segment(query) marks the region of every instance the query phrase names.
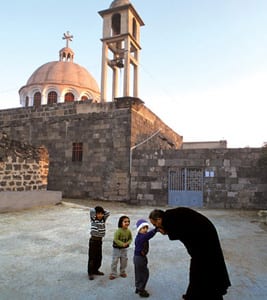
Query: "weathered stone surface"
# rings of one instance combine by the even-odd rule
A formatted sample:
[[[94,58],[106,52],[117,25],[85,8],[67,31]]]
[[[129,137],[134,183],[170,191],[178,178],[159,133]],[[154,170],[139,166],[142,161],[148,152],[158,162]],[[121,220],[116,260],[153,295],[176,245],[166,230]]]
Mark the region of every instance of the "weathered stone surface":
[[[45,190],[47,185],[48,155],[44,148],[37,148],[8,138],[5,134],[0,134],[0,154],[1,152],[0,161],[0,192],[11,191],[22,191],[41,190]]]
[[[38,147],[43,146],[47,148],[50,160],[48,176],[48,190],[62,191],[64,197],[87,197],[96,199],[117,200],[129,200],[130,195],[129,172],[130,164],[129,159],[131,147],[140,143],[161,128],[160,134],[143,145],[141,149],[157,148],[168,149],[172,147],[178,148],[182,142],[182,137],[172,130],[138,100],[131,98],[119,99],[115,102],[98,104],[85,102],[61,103],[52,106],[30,107],[0,111],[0,130],[6,132],[10,138]],[[83,143],[83,156],[82,161],[72,161],[72,143]]]
[[[257,162],[261,158],[262,148],[254,148],[252,149],[244,148],[242,149],[214,149],[210,150],[206,149],[170,150],[163,150],[165,164],[159,164],[159,160],[162,161],[162,153],[155,154],[155,152],[144,150],[135,151],[133,157],[133,165],[131,181],[131,199],[137,199],[140,204],[148,204],[151,199],[145,195],[153,194],[156,205],[163,205],[168,203],[168,175],[170,169],[174,170],[179,168],[192,166],[202,168],[204,173],[207,170],[212,170],[214,177],[203,177],[203,194],[204,206],[210,208],[244,208],[263,209],[267,208],[267,182],[262,180],[262,171]],[[151,174],[151,169],[154,165],[154,172]],[[162,186],[157,185],[158,182],[163,182]],[[155,182],[149,186],[148,182]],[[223,158],[227,156],[227,160]]]

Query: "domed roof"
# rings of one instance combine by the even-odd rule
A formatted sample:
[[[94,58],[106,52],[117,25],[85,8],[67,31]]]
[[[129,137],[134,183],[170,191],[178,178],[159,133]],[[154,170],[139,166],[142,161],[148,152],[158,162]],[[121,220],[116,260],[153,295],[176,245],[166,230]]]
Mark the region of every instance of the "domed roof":
[[[83,67],[73,62],[74,58],[74,53],[72,49],[68,47],[70,41],[72,41],[73,36],[67,31],[62,38],[66,40],[66,46],[59,51],[59,61],[54,61],[46,63],[42,65],[32,73],[27,82],[19,91],[20,99],[21,104],[25,106],[36,105],[36,106],[46,104],[61,103],[67,101],[79,101],[90,100],[93,102],[99,102],[101,93],[98,84],[92,75]]]
[[[63,61],[52,61],[54,62],[49,62],[41,66],[36,70],[33,73],[30,77],[27,82],[26,86],[37,84],[62,84],[80,87],[87,88],[94,91],[99,92],[99,88],[97,82],[87,70],[83,67],[75,63],[68,61],[69,62]]]
[[[110,8],[114,8],[125,5],[130,4],[130,1],[128,0],[115,0],[111,3]]]

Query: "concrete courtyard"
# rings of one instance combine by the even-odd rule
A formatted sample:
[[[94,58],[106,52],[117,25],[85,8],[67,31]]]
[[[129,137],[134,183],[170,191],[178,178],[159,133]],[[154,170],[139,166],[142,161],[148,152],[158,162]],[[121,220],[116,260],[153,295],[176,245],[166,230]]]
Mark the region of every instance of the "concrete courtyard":
[[[108,277],[110,270],[113,234],[116,229],[119,217],[123,214],[129,215],[131,222],[130,228],[135,237],[135,222],[140,218],[147,218],[150,211],[155,207],[143,207],[129,206],[123,203],[88,201],[76,201],[66,201],[59,205],[38,208],[22,211],[0,214],[0,300],[59,299],[69,300],[96,299],[121,299],[125,300],[140,299],[134,292],[133,245],[128,249],[128,278],[118,278],[112,281]],[[267,227],[262,218],[257,215],[258,211],[224,210],[212,210],[200,209],[199,211],[211,219],[216,226],[221,242],[232,285],[224,299],[229,300],[240,300],[267,299]],[[180,299],[187,287],[188,279],[189,257],[183,245],[178,241],[172,241],[159,233],[150,242],[150,251],[148,256],[150,273],[147,289],[150,293],[150,299],[160,300],[167,299]],[[107,232],[103,242],[103,253],[102,270],[106,276],[97,276],[94,281],[89,281],[87,275],[87,262],[88,240],[90,227],[88,207],[93,207],[97,205],[101,205],[112,213],[106,224]],[[165,210],[169,207],[158,207]]]

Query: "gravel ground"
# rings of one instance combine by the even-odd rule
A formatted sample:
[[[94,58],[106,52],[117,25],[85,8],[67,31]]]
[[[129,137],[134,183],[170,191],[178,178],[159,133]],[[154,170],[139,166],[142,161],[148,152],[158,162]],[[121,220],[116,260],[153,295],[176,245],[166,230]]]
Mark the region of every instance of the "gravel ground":
[[[24,211],[1,214],[0,223],[0,300],[59,299],[100,299],[141,299],[134,293],[133,246],[129,247],[128,256],[127,278],[118,278],[112,281],[108,277],[110,269],[112,250],[112,239],[119,217],[123,214],[129,215],[131,222],[130,228],[135,236],[136,231],[134,225],[139,218],[147,218],[150,211],[155,207],[145,207],[129,206],[123,203],[64,200],[61,205],[46,207]],[[211,219],[217,229],[221,242],[232,285],[224,299],[229,300],[240,300],[267,299],[267,226],[255,211],[227,210],[212,210],[200,209],[199,211]],[[183,245],[178,241],[172,241],[159,233],[150,242],[150,251],[148,256],[150,273],[147,289],[150,293],[150,299],[180,299],[186,289],[188,282],[189,257]],[[106,276],[98,276],[92,281],[88,280],[87,271],[88,236],[90,228],[88,207],[101,205],[112,213],[106,224],[107,232],[103,242],[103,253],[102,270]],[[158,207],[164,210],[168,207]]]

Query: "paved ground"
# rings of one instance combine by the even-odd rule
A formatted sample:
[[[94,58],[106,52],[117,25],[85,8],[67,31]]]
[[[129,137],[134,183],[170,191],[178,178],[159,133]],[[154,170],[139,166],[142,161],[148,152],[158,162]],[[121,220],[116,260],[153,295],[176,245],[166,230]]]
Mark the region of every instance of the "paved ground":
[[[100,276],[89,282],[87,275],[87,260],[89,224],[88,207],[80,206],[85,202],[77,204],[64,203],[60,205],[0,215],[0,300],[57,299],[91,299],[115,299],[122,300],[141,299],[134,292],[134,278],[132,258],[133,248],[129,248],[128,278],[120,278],[110,281],[108,277],[110,269],[113,233],[117,227],[118,218],[123,214],[127,214],[131,219],[131,229],[135,235],[134,225],[137,219],[148,217],[151,207],[135,207],[117,203],[88,201],[86,204],[93,207],[99,204],[111,211],[111,215],[107,222],[107,233],[103,243],[103,260],[102,269],[106,276]],[[267,235],[266,226],[258,216],[257,211],[207,210],[202,209],[202,213],[210,218],[217,227],[229,272],[232,285],[224,300],[240,300],[267,299]],[[182,244],[178,241],[169,241],[167,237],[158,233],[150,243],[149,263],[150,277],[147,288],[151,295],[149,299],[180,299],[187,286],[189,258]]]

